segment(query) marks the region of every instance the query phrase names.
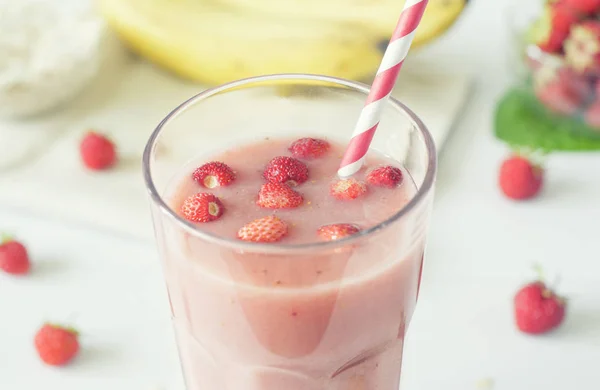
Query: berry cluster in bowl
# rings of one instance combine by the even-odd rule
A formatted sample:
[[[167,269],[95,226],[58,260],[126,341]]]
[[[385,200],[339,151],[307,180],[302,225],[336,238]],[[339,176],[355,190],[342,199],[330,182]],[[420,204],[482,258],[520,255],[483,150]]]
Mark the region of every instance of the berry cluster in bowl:
[[[527,39],[530,44],[526,53],[526,64],[531,71],[531,82],[535,95],[540,103],[549,111],[555,115],[571,117],[581,121],[594,130],[600,131],[600,0],[556,0],[547,2],[542,13],[529,29]]]
[[[545,152],[562,151],[570,152],[600,150],[600,0],[537,0],[542,7],[531,18],[527,11],[528,4],[523,4],[509,13],[513,48],[509,54],[518,54],[518,62],[511,65],[518,75],[518,84],[510,86],[496,106],[494,122],[495,136],[514,149],[533,150]]]
[[[231,232],[232,237],[249,242],[271,243],[279,241],[289,234],[289,223],[273,213],[277,210],[289,210],[300,209],[311,202],[305,200],[301,188],[312,176],[305,161],[321,159],[330,152],[330,144],[325,140],[314,138],[302,138],[292,142],[288,149],[291,156],[278,155],[272,158],[257,175],[256,180],[262,183],[254,195],[253,202],[264,212],[264,216],[242,224],[237,232]],[[188,221],[198,224],[202,224],[217,221],[227,212],[228,203],[212,192],[220,187],[232,187],[236,186],[237,172],[224,161],[210,161],[196,168],[190,177],[202,190],[185,198],[179,209],[179,214]],[[331,182],[323,184],[323,193],[339,202],[355,201],[366,195],[371,186],[386,189],[393,189],[399,187],[403,181],[403,173],[401,169],[390,165],[383,165],[370,170],[362,181],[356,178],[337,178]],[[361,229],[358,225],[348,222],[323,225],[318,227],[315,232],[315,238],[325,241],[337,240],[358,233]],[[230,201],[246,201],[243,199],[231,199]]]

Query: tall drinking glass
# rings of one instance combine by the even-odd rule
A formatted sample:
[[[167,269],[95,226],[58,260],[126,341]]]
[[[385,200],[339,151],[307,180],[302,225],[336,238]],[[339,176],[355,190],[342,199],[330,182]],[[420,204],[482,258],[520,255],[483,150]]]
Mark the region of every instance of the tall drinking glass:
[[[348,238],[335,241],[293,245],[251,243],[211,234],[180,217],[169,205],[176,179],[181,176],[186,164],[198,157],[269,137],[318,134],[329,139],[347,142],[368,93],[368,86],[349,81],[314,75],[271,75],[242,80],[204,91],[179,106],[162,121],[150,137],[144,155],[144,176],[151,200],[156,237],[164,272],[182,367],[188,390],[398,390],[405,332],[414,310],[419,288],[428,218],[433,195],[436,155],[432,138],[419,118],[394,98],[387,103],[372,147],[403,165],[414,181],[416,192],[404,208],[391,215],[383,222]]]

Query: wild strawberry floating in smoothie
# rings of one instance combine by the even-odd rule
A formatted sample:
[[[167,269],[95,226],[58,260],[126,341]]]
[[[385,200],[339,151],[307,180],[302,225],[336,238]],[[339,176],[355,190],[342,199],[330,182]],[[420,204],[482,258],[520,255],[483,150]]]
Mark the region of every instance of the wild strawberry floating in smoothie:
[[[272,209],[286,209],[299,207],[303,202],[303,196],[291,188],[287,184],[279,183],[271,183],[271,182],[263,185],[259,191],[257,203],[260,207]]]
[[[252,221],[239,230],[237,235],[240,240],[262,243],[266,243],[279,241],[287,234],[288,230],[287,224],[276,216],[269,216]]]
[[[367,177],[367,183],[371,185],[385,187],[390,188],[394,188],[402,183],[403,177],[402,170],[396,167],[390,166],[384,166],[375,169],[370,172]]]
[[[330,150],[330,146],[329,142],[320,139],[312,138],[302,138],[295,141],[290,145],[289,150],[293,156],[299,159],[303,159],[310,160],[322,157]]]
[[[308,179],[309,173],[308,168],[304,163],[297,159],[285,156],[279,156],[274,158],[269,162],[264,170],[263,176],[268,182],[285,183],[294,186],[304,183]]]
[[[235,179],[235,173],[229,166],[221,162],[214,161],[203,165],[194,171],[192,176],[194,180],[203,186],[210,189],[222,186],[230,185]]]
[[[356,225],[344,223],[342,224],[335,224],[327,225],[320,227],[317,231],[318,236],[325,241],[331,241],[340,239],[348,237],[355,234],[361,230]]]
[[[212,194],[206,193],[197,193],[187,198],[184,202],[181,208],[181,212],[186,219],[192,222],[209,222],[214,221],[220,218],[224,211],[224,207],[219,198]]]
[[[337,180],[332,183],[330,187],[330,192],[333,197],[340,200],[353,200],[364,195],[367,191],[367,187],[364,183],[353,178],[346,179]]]

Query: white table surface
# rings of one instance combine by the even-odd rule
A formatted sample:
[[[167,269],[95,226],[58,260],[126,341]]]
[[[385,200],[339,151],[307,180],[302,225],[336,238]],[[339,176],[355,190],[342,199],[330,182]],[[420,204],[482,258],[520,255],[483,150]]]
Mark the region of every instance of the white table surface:
[[[477,90],[466,113],[441,155],[437,196],[433,217],[420,300],[407,340],[402,379],[404,390],[479,389],[478,382],[486,381],[499,390],[593,390],[600,388],[600,265],[597,248],[600,213],[600,154],[554,155],[548,161],[547,183],[541,198],[518,205],[505,200],[496,189],[496,173],[499,162],[506,152],[505,146],[493,138],[491,126],[494,102],[506,86],[510,70],[506,62],[504,0],[475,0],[455,30],[420,55],[430,55],[446,67],[468,67],[479,72]],[[0,205],[0,230],[10,229],[30,245],[37,271],[29,278],[15,279],[0,275],[0,390],[57,389],[182,390],[157,257],[152,243],[122,238],[102,232],[13,212]],[[533,276],[531,264],[540,262],[551,274],[561,274],[560,290],[570,298],[567,320],[559,331],[542,337],[527,337],[517,332],[513,324],[511,298],[518,286]],[[83,332],[83,354],[72,367],[51,370],[37,361],[32,346],[33,333],[42,321],[71,319]],[[88,279],[73,276],[87,273]]]

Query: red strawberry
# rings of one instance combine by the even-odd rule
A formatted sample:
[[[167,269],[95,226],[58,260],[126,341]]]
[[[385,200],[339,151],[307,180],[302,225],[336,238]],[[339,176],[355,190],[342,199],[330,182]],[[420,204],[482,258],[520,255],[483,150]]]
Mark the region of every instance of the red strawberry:
[[[596,75],[600,73],[600,21],[592,20],[586,20],[572,27],[569,36],[564,45],[565,55],[566,62],[577,72],[588,75]]]
[[[291,208],[295,208],[299,206],[303,203],[303,199],[302,195],[295,191],[287,185],[282,183],[266,183],[261,188],[258,195],[257,205],[264,208],[276,209]]]
[[[531,198],[537,195],[542,186],[543,180],[543,172],[542,168],[536,165],[532,164],[529,160],[524,157],[518,156],[512,156],[504,161],[500,167],[499,178],[499,185],[503,193],[509,198],[516,200],[522,200]]]
[[[597,100],[588,107],[585,113],[584,118],[586,123],[590,126],[600,130],[600,100]]]
[[[374,169],[370,172],[367,177],[367,183],[376,186],[391,188],[395,188],[396,186],[400,185],[403,179],[403,175],[402,171],[398,168],[391,166],[385,166]]]
[[[367,189],[366,185],[364,183],[360,182],[353,178],[343,179],[336,181],[330,185],[330,194],[337,199],[342,200],[353,200],[366,193]]]
[[[49,365],[56,366],[60,366],[65,365],[71,361],[77,354],[79,350],[78,332],[73,329],[51,324],[45,324],[37,333],[34,340],[35,347],[42,361]]]
[[[539,334],[547,332],[557,327],[562,323],[565,316],[566,303],[564,299],[558,296],[541,281],[537,281],[528,284],[521,288],[516,294],[514,299],[515,319],[517,327],[523,332],[531,334]]]
[[[272,159],[267,165],[263,174],[264,178],[269,182],[285,183],[294,186],[305,182],[308,178],[308,167],[302,162],[292,157],[280,156]]]
[[[220,199],[213,195],[208,193],[196,193],[196,194],[189,196],[183,203],[181,207],[181,212],[186,219],[193,222],[208,222],[216,220],[220,218],[224,211],[224,207]]]
[[[250,222],[239,230],[237,235],[239,239],[246,241],[265,243],[270,242],[275,242],[280,240],[288,233],[288,228],[286,223],[275,216],[267,216]]]
[[[8,237],[3,237],[3,241],[0,245],[0,269],[10,274],[19,275],[27,274],[30,269],[30,262],[27,250],[24,245],[17,241],[15,241]]]
[[[585,13],[590,14],[600,11],[600,0],[561,0],[561,4],[572,9],[581,13]]]
[[[221,162],[210,162],[201,166],[194,171],[192,176],[195,181],[207,188],[213,188],[221,186],[226,186],[235,180],[235,173],[229,166]]]
[[[109,168],[115,164],[117,159],[116,150],[114,143],[104,135],[91,131],[86,133],[80,144],[80,152],[81,158],[85,166],[93,170],[101,170]]]
[[[557,53],[561,51],[564,42],[567,38],[571,28],[578,20],[577,12],[570,7],[566,6],[561,3],[557,3],[553,5],[546,7],[542,16],[534,26],[533,30],[536,35],[535,41],[538,46],[542,50],[549,53]]]
[[[321,226],[317,231],[318,236],[325,241],[329,241],[336,240],[358,233],[360,230],[356,225],[344,223],[345,224],[334,224]]]
[[[591,93],[591,88],[583,77],[564,67],[562,63],[546,63],[534,73],[534,89],[537,97],[550,111],[562,115],[573,115],[582,107],[586,99]]]
[[[295,141],[290,145],[289,150],[294,157],[308,160],[318,158],[322,156],[329,151],[330,145],[327,141],[319,139],[311,138],[302,138]]]

